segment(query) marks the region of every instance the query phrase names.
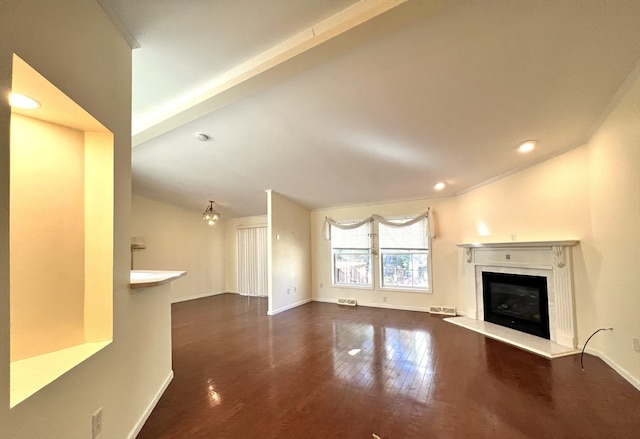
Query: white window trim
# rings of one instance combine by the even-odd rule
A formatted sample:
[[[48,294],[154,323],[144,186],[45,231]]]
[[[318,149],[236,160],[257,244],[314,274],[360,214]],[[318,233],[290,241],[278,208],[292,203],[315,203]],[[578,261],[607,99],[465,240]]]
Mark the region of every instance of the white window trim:
[[[370,284],[365,285],[336,283],[335,278],[335,259],[333,251],[333,245],[330,244],[331,274],[331,287],[343,289],[343,288],[365,290],[376,290],[375,267],[376,259],[371,251],[373,243],[373,229],[375,227],[375,221],[371,221],[369,224],[369,253],[371,270],[370,271]],[[354,220],[348,220],[344,221],[340,221],[340,224],[351,224],[361,222]]]
[[[385,218],[383,220],[407,220],[412,218],[407,216],[387,217],[382,217],[374,215],[370,224],[370,246],[371,268],[371,285],[340,284],[335,282],[335,264],[333,252],[333,248],[330,244],[331,274],[331,288],[344,289],[350,289],[405,293],[422,294],[433,294],[433,290],[432,239],[435,234],[432,228],[432,222],[426,217],[428,231],[427,236],[427,259],[428,283],[426,288],[422,288],[391,286],[383,286],[382,275],[382,263],[380,251],[378,244],[379,240],[379,222],[375,217]],[[357,220],[346,220],[339,223],[346,224],[361,222]],[[328,225],[328,217],[323,228],[323,234],[328,240],[325,229]],[[431,208],[428,213],[432,214]]]
[[[384,286],[383,281],[382,256],[381,248],[378,246],[379,238],[379,220],[374,222],[374,234],[376,241],[375,246],[377,253],[377,276],[376,276],[378,284],[376,289],[382,291],[387,291],[411,293],[426,294],[432,294],[432,279],[433,275],[432,266],[432,232],[430,228],[431,225],[429,221],[425,218],[427,222],[428,233],[427,234],[427,266],[428,282],[425,288],[406,287],[396,286]],[[412,218],[404,216],[405,217],[384,217],[385,220],[408,220]]]

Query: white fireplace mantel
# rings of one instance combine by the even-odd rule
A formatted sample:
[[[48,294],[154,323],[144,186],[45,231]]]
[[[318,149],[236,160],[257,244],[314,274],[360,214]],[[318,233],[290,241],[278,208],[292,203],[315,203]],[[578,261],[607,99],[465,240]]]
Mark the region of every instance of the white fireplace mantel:
[[[484,320],[482,293],[482,272],[487,271],[543,276],[547,279],[551,341],[563,346],[575,348],[576,342],[571,247],[579,243],[579,240],[549,240],[545,241],[520,241],[477,243],[461,243],[456,245],[465,250],[465,260],[470,269],[465,269],[463,282],[465,294],[468,294],[466,302],[475,308],[467,310],[467,315],[480,321]]]
[[[473,261],[473,249],[485,249],[489,250],[496,249],[517,249],[544,248],[550,248],[554,255],[554,264],[565,265],[565,248],[576,245],[579,241],[577,240],[563,240],[561,241],[515,241],[503,242],[481,243],[463,243],[455,244],[459,247],[464,248],[467,262],[470,263]]]
[[[580,241],[576,240],[563,240],[561,241],[514,241],[500,242],[478,243],[480,242],[472,243],[463,243],[455,244],[459,247],[470,248],[502,248],[535,247],[566,246],[571,246],[575,245]]]

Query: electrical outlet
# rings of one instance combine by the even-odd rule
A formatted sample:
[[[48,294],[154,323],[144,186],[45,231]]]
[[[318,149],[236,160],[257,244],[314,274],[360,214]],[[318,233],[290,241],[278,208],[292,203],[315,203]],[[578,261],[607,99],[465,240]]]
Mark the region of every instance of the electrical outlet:
[[[287,288],[287,294],[290,294],[290,288]]]
[[[383,303],[386,303],[387,302],[387,298],[388,297],[384,296],[383,296],[382,300],[383,298]]]
[[[99,435],[102,430],[102,408],[100,408],[93,414],[92,419],[92,438],[94,439]]]
[[[636,352],[640,353],[640,339],[638,338],[634,338],[633,341],[633,348]]]
[[[295,294],[297,291],[297,287],[294,287],[293,289]]]

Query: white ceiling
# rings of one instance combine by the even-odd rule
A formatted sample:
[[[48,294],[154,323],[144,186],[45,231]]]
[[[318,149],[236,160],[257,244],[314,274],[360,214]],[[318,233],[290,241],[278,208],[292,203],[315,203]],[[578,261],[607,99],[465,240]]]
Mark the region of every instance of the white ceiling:
[[[203,210],[211,198],[224,217],[266,214],[266,188],[274,190],[312,209],[335,206],[452,195],[584,143],[601,121],[620,87],[640,60],[640,2],[631,0],[605,1],[443,1],[409,0],[355,2],[351,0],[230,0],[204,1],[100,0],[105,8],[140,47],[134,51],[133,119],[135,147],[132,152],[133,190],[138,194],[194,210]],[[293,56],[274,58],[272,47],[294,41],[298,45]],[[537,149],[525,156],[514,151],[518,142],[537,139]],[[325,25],[337,31],[326,41],[316,41]],[[448,183],[442,194],[432,190],[438,180]],[[209,142],[196,141],[195,132],[209,134]],[[255,70],[255,60],[265,61],[268,68]],[[390,11],[369,11],[375,3]],[[350,6],[355,15],[339,12]],[[246,65],[253,69],[250,75],[244,75]],[[306,29],[312,37],[301,41]]]

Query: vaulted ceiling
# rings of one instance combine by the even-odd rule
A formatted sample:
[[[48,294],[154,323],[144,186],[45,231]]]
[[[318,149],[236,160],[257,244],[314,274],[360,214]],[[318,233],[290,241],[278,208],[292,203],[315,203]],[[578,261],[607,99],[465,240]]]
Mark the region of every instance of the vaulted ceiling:
[[[460,1],[394,0],[175,0],[99,0],[134,47],[133,58],[133,192],[190,209],[202,210],[211,199],[225,217],[266,214],[265,189],[272,189],[311,209],[326,207],[453,195],[585,143],[604,117],[624,81],[640,60],[640,2],[629,0],[595,1],[569,0],[553,2],[524,0]],[[520,141],[536,139],[536,148],[526,155],[515,151]],[[439,180],[447,184],[440,193],[432,188]],[[196,132],[210,136],[207,142],[196,140]]]

